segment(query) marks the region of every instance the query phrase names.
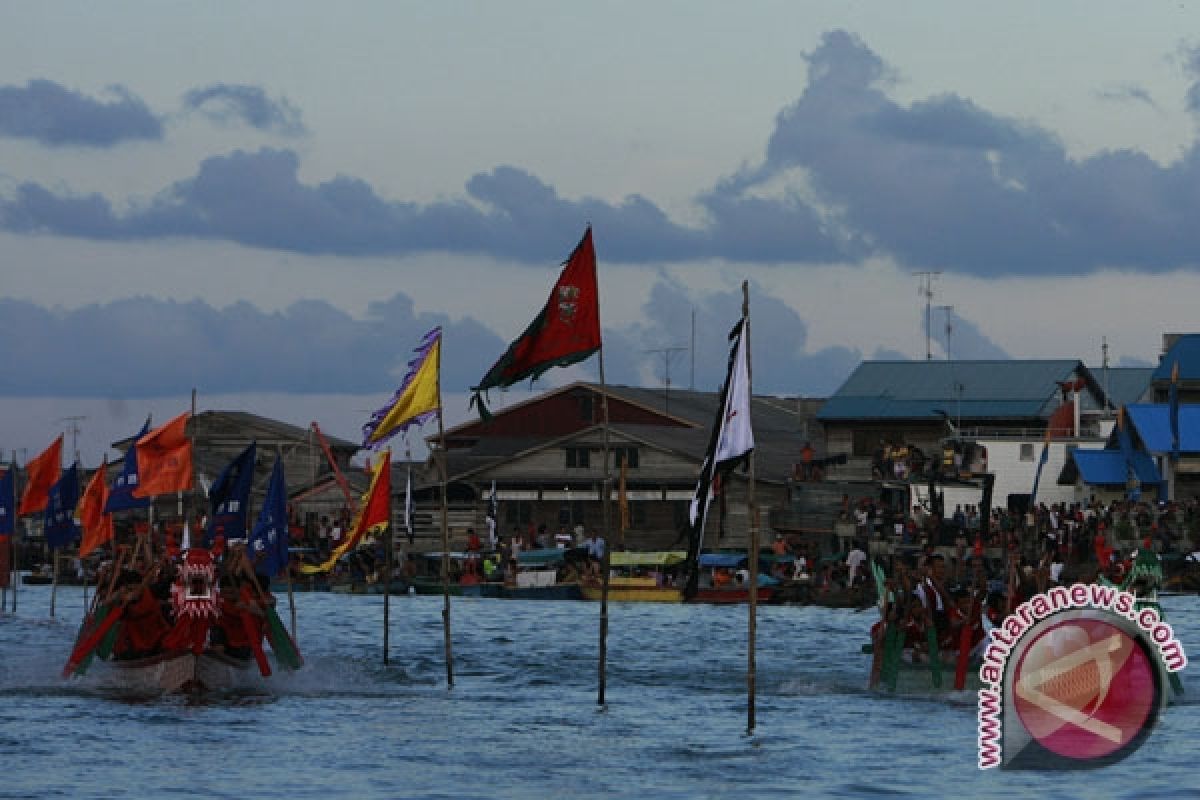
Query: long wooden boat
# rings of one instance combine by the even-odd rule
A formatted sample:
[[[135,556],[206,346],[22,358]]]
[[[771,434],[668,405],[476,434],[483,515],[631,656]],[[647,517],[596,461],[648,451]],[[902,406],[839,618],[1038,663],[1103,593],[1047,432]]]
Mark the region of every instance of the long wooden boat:
[[[608,597],[609,601],[620,602],[643,602],[682,603],[683,593],[680,587],[659,585],[654,577],[610,576]],[[580,591],[584,600],[597,601],[602,599],[603,587],[599,582],[589,582],[580,586]]]
[[[748,553],[721,553],[704,553],[699,556],[698,563],[702,578],[695,594],[687,602],[718,604],[736,604],[749,602],[749,582],[733,583],[731,577],[735,570],[750,574],[747,567],[749,560]],[[766,604],[773,601],[778,581],[766,575],[758,574],[757,602]],[[731,581],[723,584],[722,576]]]
[[[297,670],[304,661],[269,599],[262,594],[248,560],[237,550],[229,565],[230,570],[239,570],[238,557],[245,577],[242,583],[233,582],[225,589],[239,598],[231,603],[224,603],[211,552],[200,547],[187,550],[175,571],[170,591],[171,615],[161,613],[159,599],[148,586],[156,571],[141,575],[128,571],[112,580],[110,594],[87,615],[63,671],[64,677],[84,674],[95,658],[105,663],[110,681],[119,689],[153,693],[198,692],[261,687],[261,679],[274,672],[262,646],[265,637],[280,667]],[[256,615],[240,609],[258,603]]]
[[[110,674],[117,688],[140,693],[193,693],[217,690],[233,690],[254,688],[263,685],[252,658],[237,658],[222,652],[210,650],[198,655],[186,650],[163,653],[140,659],[112,661]]]
[[[690,602],[697,603],[724,604],[744,604],[749,602],[749,587],[735,586],[733,587],[715,587],[699,588]],[[757,603],[771,603],[774,597],[775,587],[771,586],[759,585],[757,593]]]
[[[686,560],[687,553],[683,551],[614,551],[609,554],[609,583],[608,600],[618,602],[653,602],[678,603],[683,601],[682,587],[677,585],[679,568]],[[599,601],[603,594],[603,586],[598,578],[582,583],[580,590],[584,600]]]

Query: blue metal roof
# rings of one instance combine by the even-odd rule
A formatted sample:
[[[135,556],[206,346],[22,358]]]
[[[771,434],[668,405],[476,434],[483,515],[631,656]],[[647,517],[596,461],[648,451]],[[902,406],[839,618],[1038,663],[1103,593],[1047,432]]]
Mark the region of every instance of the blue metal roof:
[[[928,361],[864,361],[817,413],[819,420],[860,419],[938,419],[943,411],[952,418],[975,420],[986,419],[1031,419],[1048,417],[1060,403],[1058,381],[1067,381],[1078,373],[1092,377],[1080,360],[1018,360]]]
[[[1137,404],[1126,406],[1126,412],[1133,429],[1141,440],[1146,451],[1153,453],[1166,453],[1172,451],[1172,440],[1169,404]],[[1180,404],[1179,417],[1180,453],[1200,453],[1200,406],[1189,404]]]
[[[1113,409],[1147,399],[1154,369],[1150,367],[1128,367],[1110,368],[1105,371],[1094,369],[1093,374],[1100,385],[1108,393]],[[1100,403],[1089,401],[1088,393],[1084,393],[1082,406],[1083,410],[1092,410],[1100,408]]]
[[[1153,373],[1153,382],[1169,382],[1175,362],[1179,363],[1181,380],[1200,381],[1200,334],[1186,334],[1180,336],[1170,348],[1162,357],[1160,363]]]
[[[1073,449],[1072,457],[1084,482],[1091,485],[1124,487],[1128,478],[1124,456],[1119,450]],[[1151,457],[1143,452],[1136,452],[1133,459],[1134,469],[1139,481],[1144,484],[1161,482],[1161,477]]]

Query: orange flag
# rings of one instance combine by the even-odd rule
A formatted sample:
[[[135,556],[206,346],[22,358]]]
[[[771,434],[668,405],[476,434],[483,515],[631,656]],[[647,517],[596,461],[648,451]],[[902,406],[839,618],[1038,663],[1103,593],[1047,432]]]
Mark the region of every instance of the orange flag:
[[[186,434],[186,427],[191,412],[185,412],[164,425],[147,433],[137,441],[138,487],[133,491],[134,497],[148,497],[187,490],[193,487],[192,450],[191,443]]]
[[[78,508],[78,516],[83,530],[79,556],[84,558],[97,547],[114,539],[114,527],[111,513],[103,513],[108,497],[108,487],[106,481],[107,458],[96,471],[82,495]]]
[[[60,434],[51,446],[37,457],[27,463],[26,470],[28,482],[23,492],[17,513],[18,517],[46,510],[48,503],[48,492],[52,485],[58,481],[61,474],[61,451],[64,437]]]

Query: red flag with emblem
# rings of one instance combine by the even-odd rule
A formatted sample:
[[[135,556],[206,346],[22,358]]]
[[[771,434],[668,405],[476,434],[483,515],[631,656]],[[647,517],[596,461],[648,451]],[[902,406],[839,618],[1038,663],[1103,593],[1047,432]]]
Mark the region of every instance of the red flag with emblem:
[[[527,378],[533,380],[552,367],[569,365],[584,360],[600,348],[601,338],[595,256],[590,226],[568,260],[543,309],[524,332],[493,365],[477,386],[471,387],[475,394],[471,403],[479,402],[481,416],[487,417],[481,394],[491,388],[504,388]]]

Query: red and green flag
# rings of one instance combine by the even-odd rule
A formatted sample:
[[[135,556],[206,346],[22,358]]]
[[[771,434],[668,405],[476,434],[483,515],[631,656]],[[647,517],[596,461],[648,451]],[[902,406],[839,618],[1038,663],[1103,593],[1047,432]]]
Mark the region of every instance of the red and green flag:
[[[566,366],[582,361],[599,350],[601,343],[595,252],[590,227],[565,263],[564,268],[543,309],[524,332],[492,366],[473,391],[472,405],[478,403],[481,418],[488,419],[490,415],[484,403],[485,393],[492,388],[505,388],[525,379],[535,380],[550,368]]]

